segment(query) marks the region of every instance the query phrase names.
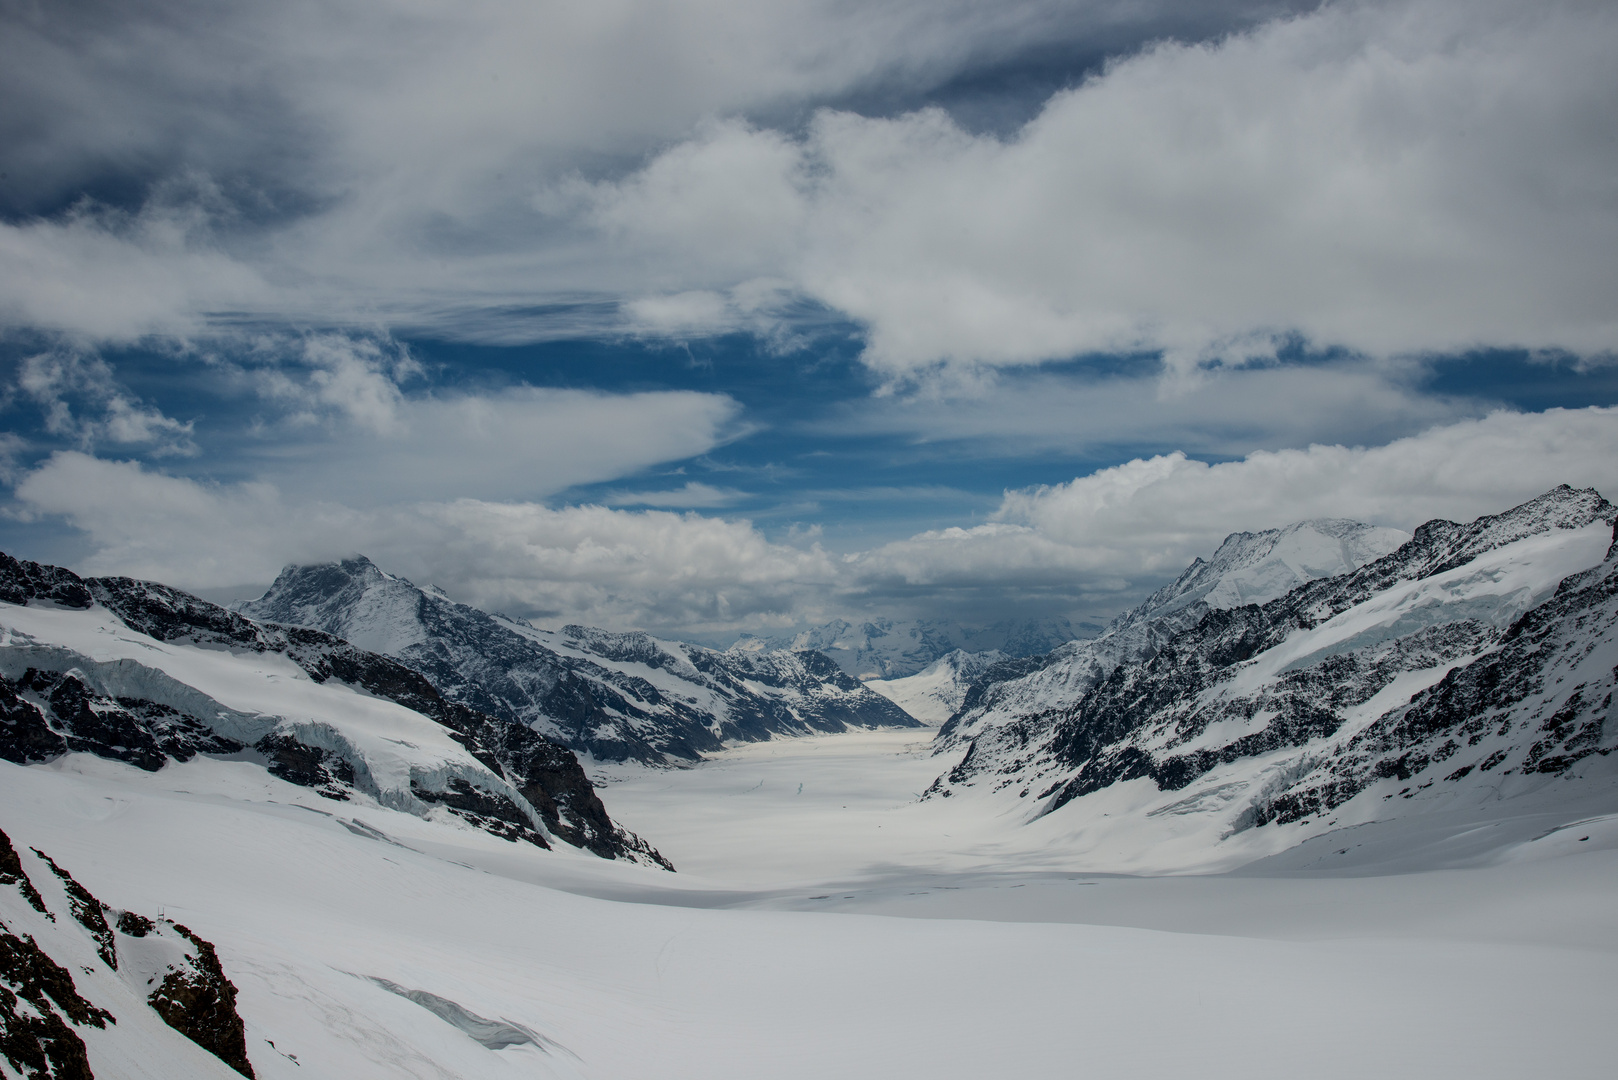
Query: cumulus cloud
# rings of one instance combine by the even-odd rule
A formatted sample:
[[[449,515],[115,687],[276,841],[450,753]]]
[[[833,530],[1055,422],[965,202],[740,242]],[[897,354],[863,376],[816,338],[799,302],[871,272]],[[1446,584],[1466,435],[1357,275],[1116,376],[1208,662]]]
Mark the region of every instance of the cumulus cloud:
[[[1227,533],[1277,527],[1315,517],[1345,517],[1407,530],[1438,516],[1463,521],[1510,507],[1562,483],[1594,487],[1610,497],[1618,495],[1618,409],[1591,408],[1530,414],[1499,412],[1369,448],[1328,445],[1255,452],[1237,461],[1209,464],[1178,452],[1136,460],[1061,484],[1008,492],[991,522],[923,533],[849,558],[853,589],[869,598],[888,597],[913,603],[920,596],[935,604],[997,602],[1006,607],[1121,607],[1217,547]]]
[[[833,560],[822,551],[770,542],[747,522],[656,510],[630,511],[588,506],[553,509],[534,503],[458,499],[360,510],[330,501],[290,499],[271,483],[207,484],[154,472],[135,462],[107,461],[71,451],[59,452],[20,479],[17,501],[34,514],[59,515],[89,536],[97,551],[78,568],[83,572],[129,574],[198,589],[271,579],[285,563],[329,560],[362,550],[385,567],[423,583],[435,583],[460,600],[508,613],[622,628],[637,627],[692,633],[741,627],[764,628],[788,624],[812,606],[834,577]]]
[[[1609,300],[1618,253],[1618,144],[1598,134],[1618,107],[1617,14],[1605,5],[1411,2],[1336,4],[1212,44],[1163,43],[1052,99],[1035,119],[1009,139],[968,133],[938,108],[887,119],[823,111],[800,140],[732,124],[704,130],[598,196],[597,220],[617,235],[632,231],[647,251],[698,249],[685,265],[699,278],[767,271],[867,326],[867,361],[895,378],[941,364],[1021,364],[1095,351],[1159,349],[1180,369],[1273,356],[1276,337],[1297,331],[1314,341],[1382,355],[1498,344],[1607,354],[1618,348],[1618,323]]]
[[[947,615],[968,623],[1039,614],[1104,615],[1133,602],[1236,531],[1276,527],[1312,517],[1348,517],[1407,530],[1435,516],[1461,520],[1500,511],[1563,482],[1618,494],[1618,409],[1591,408],[1534,414],[1498,413],[1373,447],[1329,445],[1253,453],[1240,460],[1211,464],[1177,453],[1139,459],[1061,484],[1008,492],[991,522],[929,531],[867,551],[838,556],[824,550],[812,533],[791,544],[771,540],[746,520],[651,509],[634,511],[598,506],[549,507],[521,500],[452,499],[358,509],[334,501],[289,496],[271,483],[206,484],[72,451],[58,453],[19,479],[16,500],[28,513],[59,516],[88,535],[96,551],[78,570],[146,576],[193,588],[269,580],[283,563],[331,559],[359,549],[393,570],[490,610],[618,627],[644,627],[675,636],[761,629],[869,613]]]
[[[674,337],[777,328],[834,314],[865,327],[868,363],[898,382],[943,365],[1016,365],[1110,349],[1162,350],[1176,370],[1269,357],[1284,334],[1379,355],[1492,345],[1566,349],[1587,357],[1618,351],[1609,297],[1618,259],[1618,146],[1605,134],[1618,103],[1618,16],[1608,4],[1349,0],[1253,27],[1253,17],[1307,8],[1299,3],[845,3],[809,0],[765,7],[718,0],[673,8],[639,1],[541,8],[499,0],[403,12],[367,1],[243,7],[184,0],[162,16],[118,7],[41,8],[0,34],[0,91],[23,106],[0,124],[12,167],[10,220],[0,223],[0,321],[114,339],[246,317],[405,327],[506,341],[627,331]],[[861,102],[920,101],[956,79],[1089,40],[1119,58],[1012,129],[967,129],[942,110],[860,110]],[[152,194],[141,212],[57,208],[107,174]]]
[[[291,409],[286,419],[297,426],[335,416],[354,427],[375,435],[399,435],[403,431],[399,413],[406,400],[400,383],[424,373],[420,364],[413,359],[407,347],[386,338],[327,333],[307,335],[294,346],[290,361],[276,341],[259,342],[257,351],[270,354],[270,362],[238,371],[261,396]]]
[[[907,101],[960,75],[993,68],[1029,49],[1104,37],[1112,49],[1174,33],[1214,34],[1300,0],[1012,1],[988,6],[968,0],[789,0],[764,6],[733,0],[633,0],[537,5],[519,0],[400,5],[377,0],[246,5],[200,0],[134,6],[87,0],[77,3],[8,5],[0,14],[0,142],[8,179],[0,188],[0,320],[106,338],[180,330],[245,312],[358,324],[384,317],[476,332],[490,325],[467,311],[549,308],[589,295],[612,304],[651,283],[665,291],[671,269],[577,232],[567,217],[539,212],[535,200],[571,174],[614,175],[718,116],[795,116],[817,103],[876,93]],[[107,212],[60,211],[86,191],[110,193],[127,211],[149,196],[132,221]],[[735,142],[735,168],[763,169],[757,139]],[[706,216],[701,189],[662,186],[661,195],[691,200],[693,223]],[[767,229],[782,207],[757,205],[748,220]],[[529,319],[528,339],[555,332],[550,319]]]

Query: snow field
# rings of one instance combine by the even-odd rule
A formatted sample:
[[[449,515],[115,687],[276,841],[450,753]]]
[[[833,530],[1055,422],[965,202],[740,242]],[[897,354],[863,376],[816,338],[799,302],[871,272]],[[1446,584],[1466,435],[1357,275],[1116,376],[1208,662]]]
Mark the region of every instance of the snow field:
[[[643,773],[605,788],[610,807],[691,867],[680,876],[507,843],[451,822],[421,819],[367,802],[331,803],[245,763],[200,759],[151,774],[82,754],[27,769],[0,763],[0,823],[19,845],[44,849],[109,904],[178,919],[215,943],[239,990],[254,1065],[264,1078],[358,1077],[970,1077],[1045,1074],[1114,1077],[1608,1076],[1598,1037],[1618,1001],[1618,937],[1608,904],[1618,865],[1607,849],[1476,871],[1373,879],[1097,879],[1015,871],[1020,850],[956,852],[954,830],[970,815],[944,803],[911,804],[905,787],[937,767],[908,733],[864,733],[752,745],[697,770]],[[557,1045],[491,1049],[371,978],[439,996],[478,1016],[527,1028]],[[1506,881],[1514,900],[1480,916],[1475,896]],[[1500,926],[1549,920],[1557,935],[1500,935]],[[1457,933],[1406,917],[1456,909]],[[1118,926],[1125,911],[1175,930]],[[840,909],[811,910],[834,884]],[[1292,912],[1271,929],[1254,912]]]

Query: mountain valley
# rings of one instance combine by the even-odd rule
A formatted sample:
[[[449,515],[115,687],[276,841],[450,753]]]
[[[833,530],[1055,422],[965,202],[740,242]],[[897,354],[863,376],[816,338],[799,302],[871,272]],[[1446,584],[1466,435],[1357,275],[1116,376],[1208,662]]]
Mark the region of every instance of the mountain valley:
[[[1474,523],[1429,522],[1409,534],[1333,519],[1238,535],[1097,634],[1022,656],[954,648],[908,676],[863,683],[815,649],[727,651],[575,626],[553,632],[456,604],[358,559],[288,569],[266,596],[229,611],[166,586],[0,558],[0,952],[0,1075],[133,1077],[502,1077],[972,1076],[1070,1070],[1075,1039],[1105,1076],[1358,1077],[1377,1070],[1426,1076],[1604,1075],[1603,1022],[1617,1002],[1618,732],[1610,718],[1618,651],[1618,511],[1595,492],[1564,488]],[[205,1024],[174,1003],[207,1001]]]

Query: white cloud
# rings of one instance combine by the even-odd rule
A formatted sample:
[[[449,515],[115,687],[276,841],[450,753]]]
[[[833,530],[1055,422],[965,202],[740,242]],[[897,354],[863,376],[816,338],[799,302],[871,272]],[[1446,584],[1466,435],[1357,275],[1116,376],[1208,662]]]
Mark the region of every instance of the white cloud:
[[[1106,604],[1103,593],[1117,591],[1113,606],[1129,601],[1208,553],[1230,532],[1271,528],[1315,517],[1345,517],[1407,530],[1438,516],[1463,521],[1509,508],[1564,482],[1618,496],[1618,409],[1591,408],[1528,414],[1502,412],[1437,428],[1374,448],[1331,445],[1253,453],[1238,461],[1210,464],[1176,453],[1135,460],[1062,484],[1008,492],[993,521],[979,526],[932,531],[861,554],[850,561],[854,583],[873,595],[903,596],[930,589],[940,596],[955,588],[977,597],[998,590],[1006,600]]]
[[[59,515],[87,534],[96,551],[78,570],[150,577],[191,588],[269,580],[283,563],[330,559],[361,550],[388,568],[487,609],[618,627],[641,626],[674,636],[767,628],[865,612],[947,614],[969,624],[1020,614],[1104,614],[1128,604],[1216,547],[1228,532],[1274,527],[1313,517],[1346,517],[1406,529],[1437,516],[1460,521],[1506,509],[1563,482],[1618,494],[1618,409],[1593,408],[1532,414],[1498,413],[1373,447],[1324,446],[1250,454],[1241,460],[1208,465],[1178,453],[1136,460],[1058,485],[1008,492],[990,523],[934,530],[848,557],[769,540],[748,521],[658,510],[628,511],[599,506],[549,508],[529,501],[454,499],[363,509],[284,493],[272,484],[209,485],[75,452],[61,452],[20,478],[18,505],[35,515]]]
[[[112,367],[99,357],[66,347],[26,357],[20,363],[15,387],[43,412],[43,427],[50,434],[65,437],[87,449],[104,442],[140,448],[154,455],[193,455],[198,450],[192,440],[192,423],[178,421],[140,400],[118,383]]]
[[[741,418],[741,405],[728,395],[688,391],[621,393],[526,386],[429,388],[430,375],[405,346],[382,334],[313,333],[298,337],[263,335],[246,342],[218,338],[202,356],[228,393],[256,396],[260,409],[247,434],[230,448],[257,477],[301,498],[330,499],[352,505],[458,498],[535,499],[575,486],[629,476],[651,466],[703,454],[752,430]]]
[[[26,86],[29,123],[3,129],[31,184],[72,186],[134,162],[171,163],[145,212],[129,218],[90,210],[0,225],[0,322],[116,340],[254,316],[350,326],[393,325],[505,341],[628,331],[677,337],[776,326],[835,312],[867,327],[867,361],[899,382],[942,364],[1018,365],[1095,350],[1164,349],[1174,367],[1268,355],[1281,332],[1379,355],[1490,345],[1565,348],[1587,356],[1618,351],[1610,297],[1618,271],[1618,146],[1607,134],[1618,103],[1618,11],[1573,0],[1370,0],[1338,3],[1219,39],[1206,32],[1294,4],[969,3],[702,0],[674,8],[638,0],[540,7],[501,0],[401,9],[351,0],[335,5],[265,5],[162,20],[134,10],[16,20],[0,38],[0,88]],[[1009,135],[968,133],[936,109],[876,119],[833,109],[800,126],[815,105],[896,87],[919,91],[1059,43],[1170,37],[1184,25],[1205,43],[1157,45],[1050,99],[1030,123]]]
[[[0,324],[57,332],[95,341],[132,341],[148,334],[184,335],[203,326],[204,314],[267,304],[272,291],[255,269],[217,249],[204,237],[196,213],[153,204],[133,217],[81,205],[57,221],[0,222]]]
[[[583,5],[494,0],[399,5],[381,0],[245,5],[179,0],[155,8],[124,5],[26,5],[0,13],[0,96],[11,105],[0,124],[11,167],[5,197],[51,209],[115,177],[124,193],[154,187],[151,208],[132,229],[105,214],[75,214],[0,228],[0,320],[110,339],[193,328],[207,318],[255,314],[365,326],[380,318],[484,328],[465,312],[563,302],[692,289],[677,267],[581,234],[567,218],[535,209],[570,174],[616,174],[697,130],[723,132],[736,115],[794,115],[818,100],[845,99],[871,85],[912,94],[1031,47],[1081,39],[1100,28],[1127,41],[1153,37],[1186,23],[1215,29],[1248,19],[1252,3],[1014,0],[990,6],[968,0],[789,0],[763,5],[733,0],[603,0]],[[719,175],[734,205],[709,186],[658,187],[655,167],[640,181],[693,227],[716,215],[757,229],[775,230],[784,209],[768,184],[738,185]],[[733,156],[721,162],[710,138],[705,161],[763,181],[772,167],[768,148],[757,138],[732,140]],[[201,211],[203,228],[169,228],[177,204]],[[204,189],[191,195],[172,190],[176,176]],[[530,325],[529,338],[553,332],[543,318]],[[636,217],[628,187],[619,212]]]
[[[1609,298],[1618,275],[1618,143],[1602,135],[1618,105],[1618,10],[1595,4],[1340,3],[1210,45],[1162,44],[1055,98],[1014,138],[969,135],[936,109],[885,120],[823,111],[801,141],[731,125],[704,130],[599,196],[598,220],[620,238],[633,233],[644,251],[695,250],[680,265],[713,283],[721,264],[736,276],[766,271],[867,325],[867,361],[895,378],[938,364],[1021,364],[1092,351],[1161,349],[1182,369],[1214,356],[1236,360],[1273,353],[1273,335],[1299,331],[1315,342],[1383,355],[1494,344],[1602,353],[1618,350],[1618,321]]]
[[[731,505],[747,497],[747,493],[731,488],[722,488],[696,481],[689,481],[682,487],[670,490],[613,492],[603,499],[604,504],[611,506],[644,506],[648,507],[690,509],[717,508]]]
[[[619,394],[519,386],[484,393],[444,392],[406,397],[395,404],[387,430],[343,425],[289,442],[270,429],[257,450],[246,449],[258,462],[260,475],[290,491],[362,505],[408,500],[453,498],[538,499],[574,486],[616,479],[658,464],[701,455],[745,431],[738,403],[727,396],[686,391]]]
[[[918,444],[958,444],[957,451],[979,454],[1014,447],[1018,455],[1041,450],[1115,458],[1137,447],[1173,446],[1189,453],[1222,456],[1312,442],[1378,442],[1482,411],[1476,400],[1458,400],[1421,390],[1421,366],[1342,360],[1336,362],[1206,369],[1184,374],[1168,371],[1155,378],[1138,372],[1095,378],[1047,371],[993,372],[977,379],[965,390],[931,381],[909,394],[893,394],[846,403],[831,417],[816,422],[815,431],[841,436],[884,432],[905,435]]]
[[[780,626],[813,605],[815,591],[825,592],[835,571],[825,552],[768,542],[750,523],[656,510],[628,511],[589,506],[552,509],[532,503],[464,499],[360,510],[327,501],[290,500],[271,484],[206,484],[156,473],[134,462],[106,461],[75,452],[59,452],[21,479],[16,491],[19,504],[35,514],[60,515],[89,536],[97,551],[77,569],[90,574],[129,574],[198,589],[271,579],[285,563],[327,560],[362,550],[386,568],[423,583],[436,583],[458,599],[496,610],[617,627],[642,627],[698,633],[712,629]]]

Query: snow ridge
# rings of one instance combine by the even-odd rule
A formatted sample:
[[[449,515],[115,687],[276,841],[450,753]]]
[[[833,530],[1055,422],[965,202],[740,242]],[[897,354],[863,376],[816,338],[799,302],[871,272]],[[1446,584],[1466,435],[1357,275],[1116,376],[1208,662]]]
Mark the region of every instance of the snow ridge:
[[[71,752],[91,753],[153,771],[200,754],[248,756],[278,777],[340,802],[359,798],[424,816],[439,808],[485,832],[547,848],[555,838],[602,856],[667,865],[649,845],[611,822],[573,753],[537,734],[444,699],[426,678],[403,665],[320,631],[259,623],[166,586],[123,578],[79,580],[69,572],[0,556],[0,589],[25,602],[0,604],[0,756],[19,764],[45,763]]]
[[[959,764],[935,782],[928,795],[957,795],[973,789],[1038,796],[1037,816],[1140,783],[1131,820],[1205,818],[1225,837],[1266,825],[1298,824],[1317,829],[1383,814],[1389,800],[1497,797],[1584,774],[1582,764],[1618,750],[1618,730],[1608,723],[1618,659],[1618,509],[1595,493],[1562,487],[1509,511],[1468,523],[1430,521],[1393,552],[1345,573],[1304,583],[1263,604],[1205,610],[1192,626],[1176,628],[1146,659],[1121,664],[1088,686],[1075,677],[1064,695],[1048,667],[1021,677],[1020,697],[994,685],[973,689],[983,711],[951,720],[967,749]],[[994,703],[1034,699],[1038,707],[1015,714]]]
[[[1067,643],[1041,657],[1008,660],[988,668],[961,693],[957,709],[940,730],[938,751],[954,750],[1015,718],[1019,724],[1010,734],[1020,742],[1036,737],[1021,719],[1077,700],[1123,664],[1146,662],[1174,636],[1193,627],[1207,612],[1271,600],[1308,581],[1349,572],[1394,550],[1411,538],[1408,533],[1342,519],[1317,519],[1263,532],[1240,532],[1229,535],[1209,560],[1196,559],[1179,577],[1112,621],[1099,637]]]
[[[724,652],[634,632],[620,633],[578,626],[552,631],[460,604],[386,573],[361,555],[338,563],[286,568],[263,597],[237,606],[246,615],[279,623],[312,627],[382,652],[425,674],[451,700],[544,735],[599,760],[663,764],[673,761],[693,762],[731,742],[765,740],[773,735],[836,732],[856,728],[917,726],[915,720],[888,700],[870,691],[816,651]]]

